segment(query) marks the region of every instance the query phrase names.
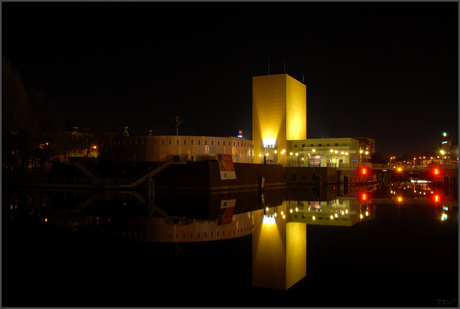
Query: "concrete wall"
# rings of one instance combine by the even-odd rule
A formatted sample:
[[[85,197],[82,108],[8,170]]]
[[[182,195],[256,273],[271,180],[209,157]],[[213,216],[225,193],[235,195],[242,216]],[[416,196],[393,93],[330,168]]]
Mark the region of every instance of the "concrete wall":
[[[286,179],[287,184],[316,184],[317,182],[313,179],[313,175],[316,174],[321,176],[321,184],[332,184],[339,183],[339,181],[336,168],[328,167],[285,167]]]
[[[257,188],[259,175],[262,175],[265,179],[265,187],[282,186],[286,184],[283,167],[278,165],[240,163],[234,163],[236,179],[221,180],[218,162],[214,160],[208,160],[210,161],[192,162],[182,165],[171,165],[163,171],[154,176],[155,188],[160,189],[199,190],[216,190],[239,189]]]

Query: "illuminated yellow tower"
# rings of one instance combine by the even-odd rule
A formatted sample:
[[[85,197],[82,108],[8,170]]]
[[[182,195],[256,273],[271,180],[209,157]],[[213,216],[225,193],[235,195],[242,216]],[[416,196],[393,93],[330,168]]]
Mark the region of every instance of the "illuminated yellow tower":
[[[298,81],[286,74],[276,74],[278,75],[257,76],[253,77],[253,135],[255,163],[263,161],[264,155],[268,161],[279,162],[285,162],[285,153],[283,157],[282,151],[286,149],[288,140],[299,140],[307,138],[307,116],[306,85]]]

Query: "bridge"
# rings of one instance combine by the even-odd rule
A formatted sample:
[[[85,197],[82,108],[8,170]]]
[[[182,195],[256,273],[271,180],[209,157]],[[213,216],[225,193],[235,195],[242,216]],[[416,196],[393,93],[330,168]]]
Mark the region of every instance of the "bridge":
[[[404,165],[386,164],[361,163],[340,163],[339,165],[330,163],[326,166],[331,167],[335,167],[339,170],[355,170],[359,168],[366,167],[373,170],[390,171],[397,171],[398,167],[402,169],[402,171],[417,172],[421,172],[430,171],[434,166],[424,166],[409,164]],[[436,167],[445,170],[451,170],[458,169],[458,164],[442,164],[440,165],[436,165]]]

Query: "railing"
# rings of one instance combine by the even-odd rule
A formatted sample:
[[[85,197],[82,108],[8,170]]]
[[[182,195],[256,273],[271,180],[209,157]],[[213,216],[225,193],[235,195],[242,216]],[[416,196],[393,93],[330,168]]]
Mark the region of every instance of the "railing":
[[[90,185],[94,183],[89,179],[87,178],[62,178],[40,177],[27,177],[22,179],[21,178],[20,183],[27,184],[53,184],[74,185]]]

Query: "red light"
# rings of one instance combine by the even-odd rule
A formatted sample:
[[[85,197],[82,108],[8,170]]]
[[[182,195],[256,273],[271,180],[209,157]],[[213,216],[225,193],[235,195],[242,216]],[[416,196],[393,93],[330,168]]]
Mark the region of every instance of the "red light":
[[[361,172],[362,172],[363,175],[366,175],[367,173],[367,169],[365,168],[363,168]]]
[[[434,170],[434,174],[437,175],[439,175],[440,172],[438,168],[435,168]]]
[[[434,197],[434,201],[437,202],[441,201],[439,200],[441,199],[439,195],[435,195]]]
[[[366,193],[362,193],[360,197],[360,198],[362,201],[366,201],[367,199],[367,194]]]

